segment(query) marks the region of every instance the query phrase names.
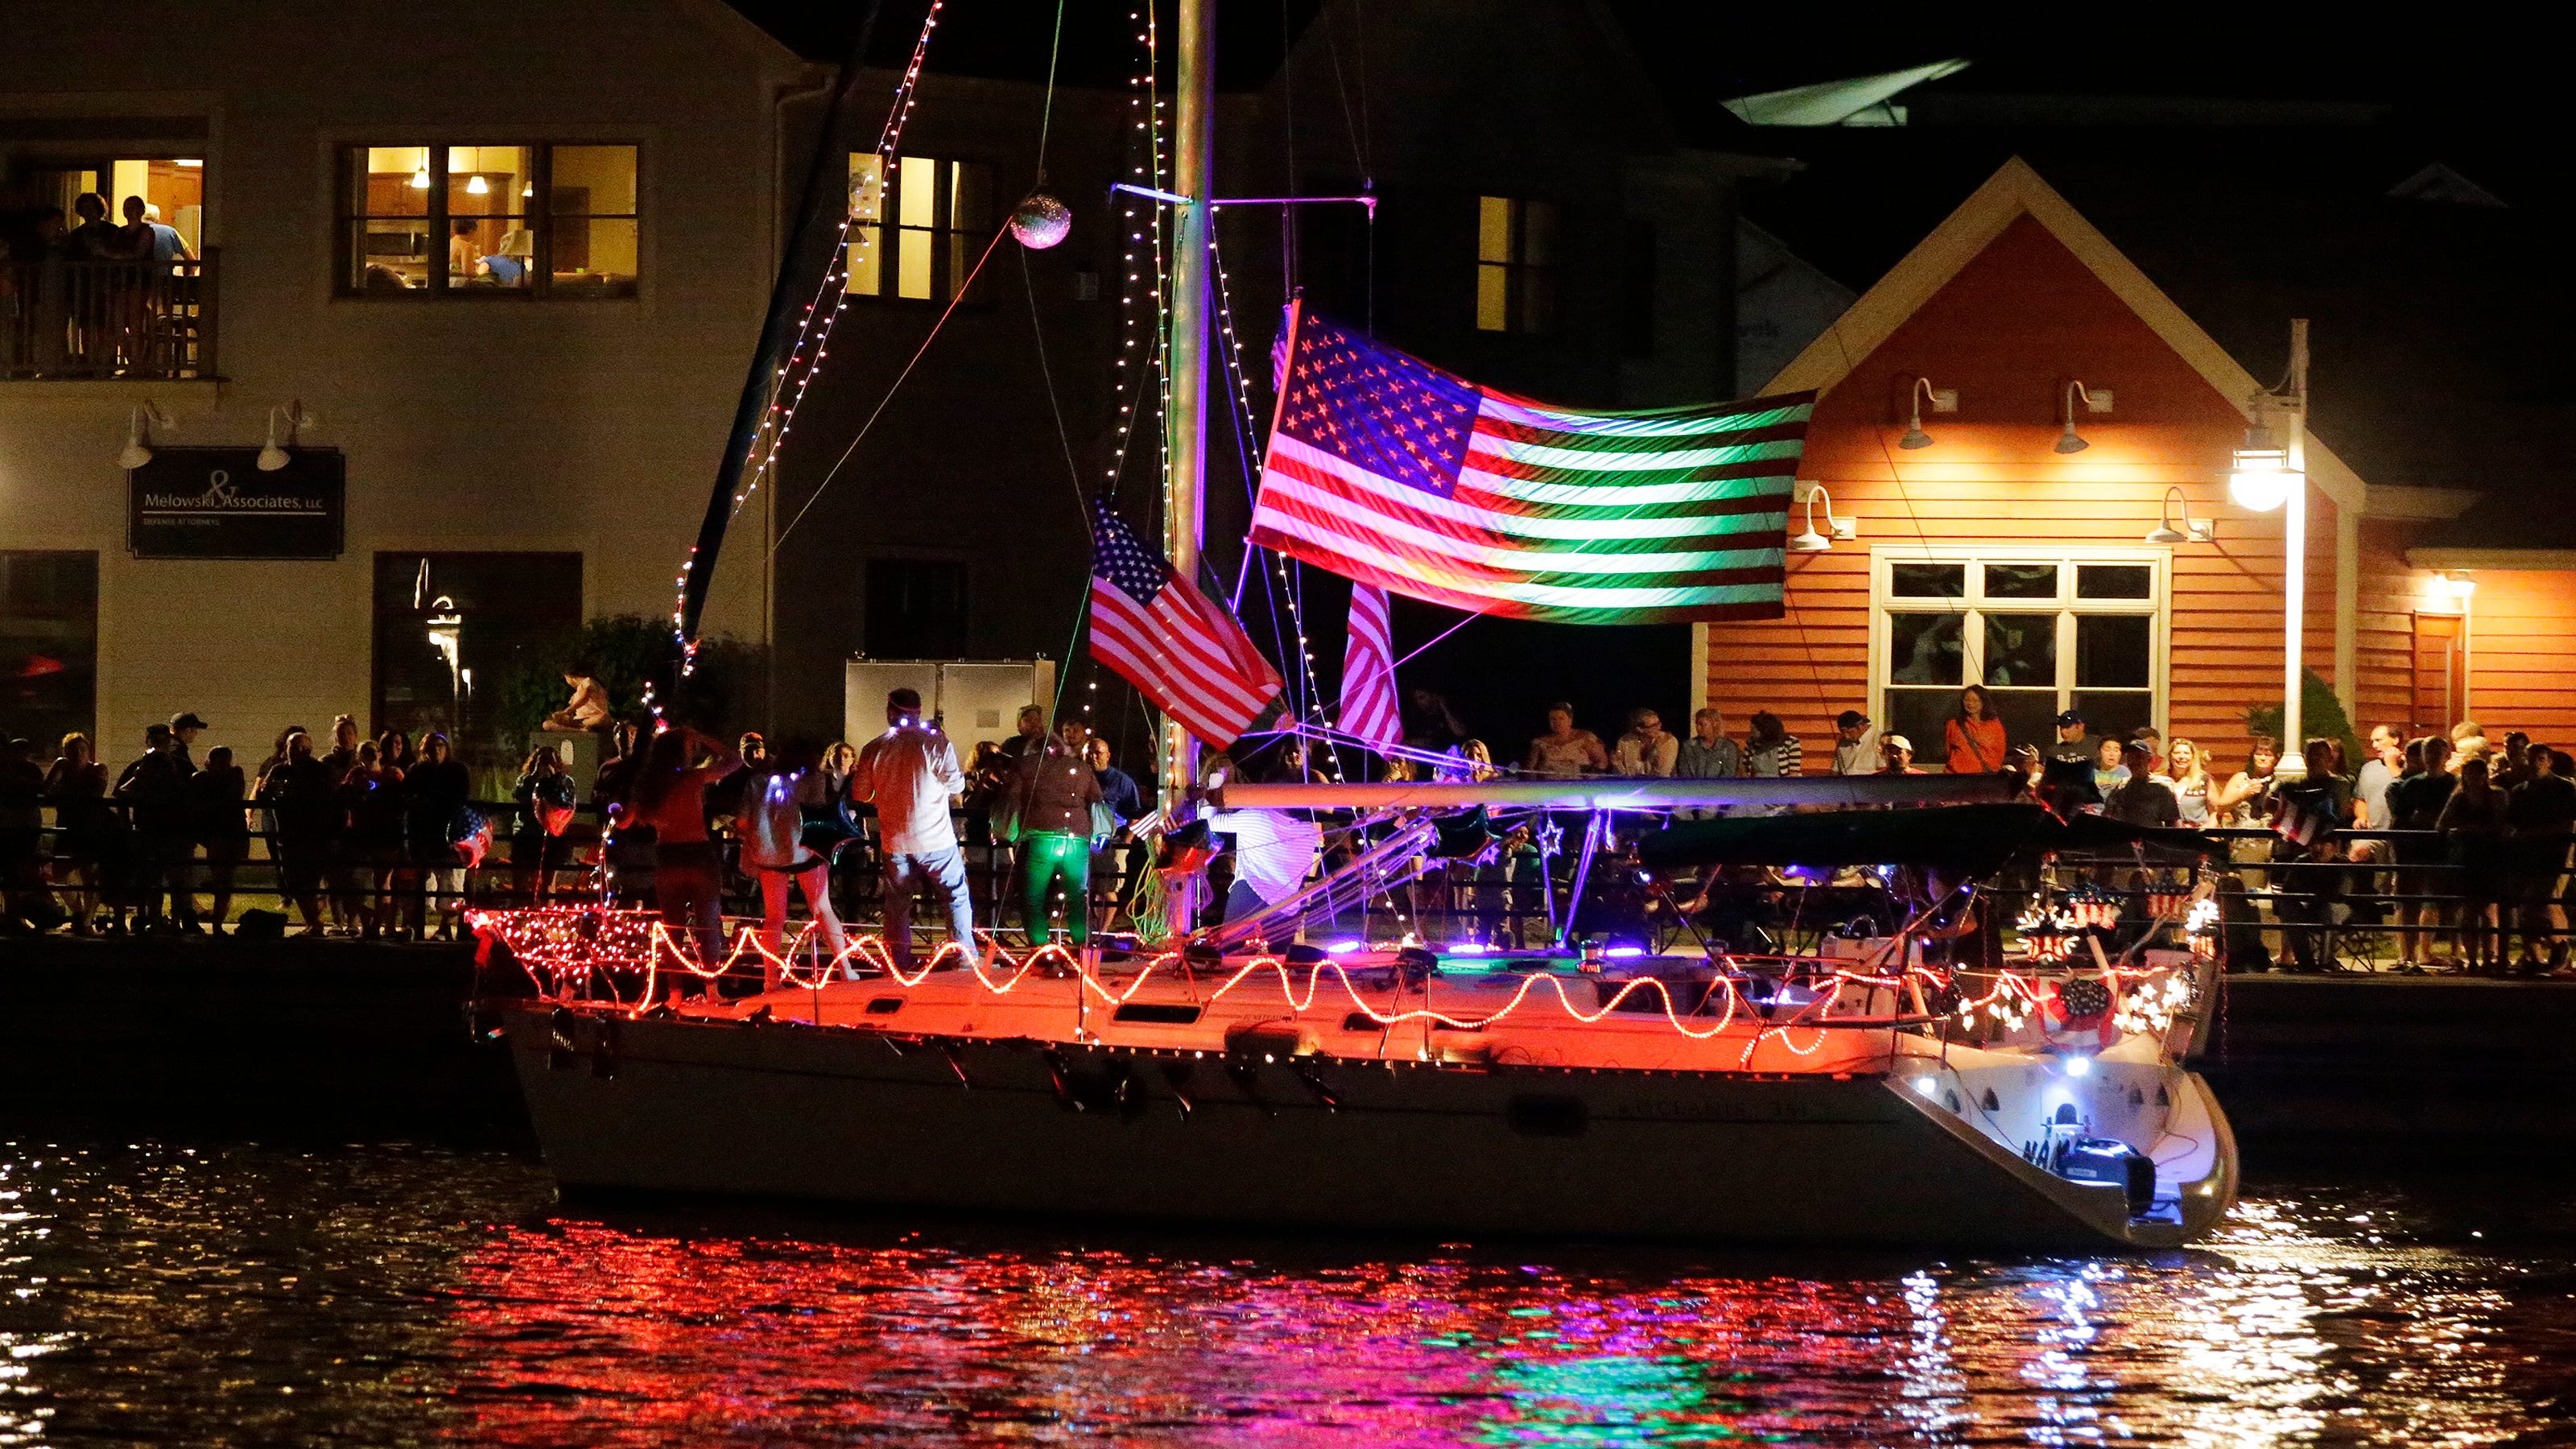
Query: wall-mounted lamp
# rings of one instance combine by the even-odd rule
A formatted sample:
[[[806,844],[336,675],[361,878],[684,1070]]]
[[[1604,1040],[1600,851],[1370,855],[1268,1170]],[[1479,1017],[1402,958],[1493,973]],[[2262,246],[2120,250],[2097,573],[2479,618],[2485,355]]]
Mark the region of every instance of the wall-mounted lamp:
[[[2288,450],[2278,435],[2269,427],[2257,425],[2248,429],[2243,443],[2235,450],[2229,480],[2230,497],[2239,505],[2259,513],[2282,507],[2292,488],[2304,481],[2290,471]]]
[[[2466,605],[2477,587],[2475,581],[2462,572],[2453,572],[2442,577],[2439,582],[2450,597]]]
[[[318,423],[318,418],[303,409],[299,401],[272,407],[269,414],[267,439],[256,460],[256,467],[262,471],[279,471],[287,467],[292,459],[286,449],[296,444],[301,426]]]
[[[117,459],[119,467],[131,471],[147,465],[153,456],[148,444],[150,427],[168,428],[175,425],[173,418],[156,404],[147,401],[130,409],[128,438]]]
[[[1953,389],[1936,389],[1924,378],[1917,376],[1909,393],[1909,428],[1899,441],[1899,447],[1911,450],[1930,446],[1935,440],[1921,428],[1922,405],[1928,398],[1935,413],[1955,413],[1958,405],[1957,391]]]
[[[2075,422],[2075,410],[2078,397],[2082,399],[2088,412],[2105,413],[2111,411],[2112,395],[2108,390],[2093,391],[2079,380],[2069,382],[2063,391],[2062,408],[2064,432],[2053,448],[2059,454],[2070,454],[2082,451],[2090,444],[2077,433]]]
[[[2161,503],[2159,525],[2144,535],[2144,542],[2152,544],[2208,543],[2214,540],[2214,523],[2190,519],[2188,512],[2188,500],[2179,486],[2169,486]],[[2182,505],[2180,527],[2176,525],[2175,505],[2178,501]]]
[[[1831,550],[1833,540],[1850,541],[1856,537],[1856,526],[1853,520],[1834,517],[1829,493],[1822,484],[1807,483],[1799,485],[1800,497],[1805,506],[1805,530],[1787,541],[1786,549],[1794,553],[1817,553]],[[1817,501],[1824,500],[1826,521],[1830,536],[1817,530],[1815,516]]]

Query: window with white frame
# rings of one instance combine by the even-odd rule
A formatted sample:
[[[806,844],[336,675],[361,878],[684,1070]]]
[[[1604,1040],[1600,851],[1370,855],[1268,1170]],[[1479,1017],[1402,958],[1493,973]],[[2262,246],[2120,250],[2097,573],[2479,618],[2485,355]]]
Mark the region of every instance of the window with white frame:
[[[1870,645],[1874,716],[1884,730],[1908,736],[1922,765],[1937,766],[1944,757],[1943,730],[1966,684],[1983,684],[2012,745],[2048,743],[2056,714],[2070,708],[2080,711],[2096,737],[2158,723],[2163,718],[2169,605],[2167,556],[2132,550],[1905,550],[1880,550],[1873,557],[1873,614]]]

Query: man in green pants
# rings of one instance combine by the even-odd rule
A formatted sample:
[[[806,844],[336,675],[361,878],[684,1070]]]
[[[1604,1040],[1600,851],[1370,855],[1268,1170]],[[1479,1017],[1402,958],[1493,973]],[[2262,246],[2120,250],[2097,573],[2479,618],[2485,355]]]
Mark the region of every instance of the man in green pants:
[[[1051,898],[1061,886],[1071,940],[1076,947],[1087,945],[1089,916],[1088,881],[1093,809],[1103,799],[1098,779],[1084,756],[1086,727],[1068,719],[1041,746],[1028,749],[1019,758],[1015,780],[1020,858],[1023,866],[1027,940],[1033,947],[1048,941]]]

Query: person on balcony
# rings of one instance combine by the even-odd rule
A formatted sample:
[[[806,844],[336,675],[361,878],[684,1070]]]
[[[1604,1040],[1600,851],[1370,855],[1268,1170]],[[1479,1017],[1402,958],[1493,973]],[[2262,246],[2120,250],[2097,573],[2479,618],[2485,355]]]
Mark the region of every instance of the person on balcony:
[[[124,220],[122,249],[138,259],[162,265],[196,260],[180,232],[158,219],[157,210],[139,196],[128,196],[123,203]]]
[[[113,258],[121,248],[120,229],[108,220],[109,206],[106,196],[86,191],[75,198],[72,211],[79,220],[65,238],[73,257],[85,259]]]

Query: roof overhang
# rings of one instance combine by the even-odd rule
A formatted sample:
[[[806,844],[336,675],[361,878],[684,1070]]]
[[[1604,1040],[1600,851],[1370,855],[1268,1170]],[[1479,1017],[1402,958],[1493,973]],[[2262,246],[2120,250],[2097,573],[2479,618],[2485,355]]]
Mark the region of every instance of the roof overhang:
[[[2523,571],[2576,570],[2576,548],[2471,548],[2426,547],[2406,549],[2405,558],[2410,567],[2434,571],[2463,571],[2480,570]]]

